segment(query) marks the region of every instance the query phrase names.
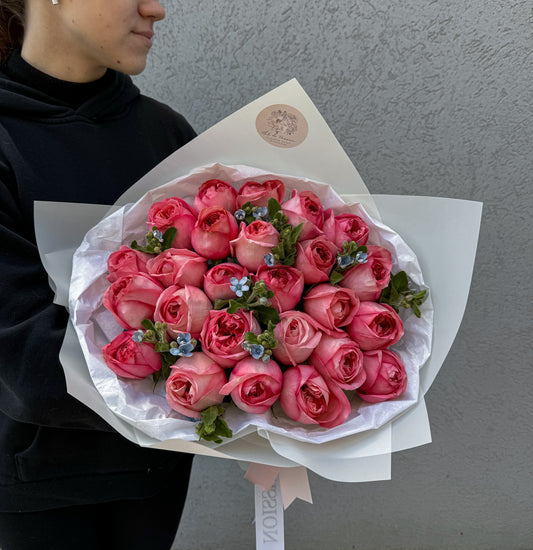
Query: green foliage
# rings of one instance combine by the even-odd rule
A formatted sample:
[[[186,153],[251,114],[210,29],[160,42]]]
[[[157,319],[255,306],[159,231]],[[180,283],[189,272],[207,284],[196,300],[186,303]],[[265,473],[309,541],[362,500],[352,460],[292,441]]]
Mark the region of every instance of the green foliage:
[[[231,438],[233,434],[231,430],[223,418],[225,411],[224,407],[215,405],[214,405],[201,412],[202,421],[197,425],[196,432],[199,436],[199,440],[213,441],[216,443],[223,443],[221,437]]]
[[[420,306],[426,298],[427,291],[416,288],[411,288],[409,279],[407,275],[403,270],[392,276],[388,286],[382,290],[379,301],[381,303],[389,304],[397,313],[402,308],[411,308],[416,317],[421,318]]]
[[[159,233],[156,227],[154,226],[151,231],[146,234],[146,246],[142,247],[135,241],[131,242],[130,248],[143,252],[156,255],[170,248],[177,234],[177,228],[173,227],[169,228],[162,234],[160,240],[157,236]]]

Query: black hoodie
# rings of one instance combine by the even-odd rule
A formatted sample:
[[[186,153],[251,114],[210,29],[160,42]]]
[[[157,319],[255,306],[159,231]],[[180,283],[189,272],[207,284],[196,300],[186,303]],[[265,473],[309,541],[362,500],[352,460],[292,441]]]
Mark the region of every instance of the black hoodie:
[[[35,200],[113,204],[122,193],[168,155],[194,137],[194,132],[185,119],[164,105],[140,94],[128,76],[110,70],[97,83],[73,84],[52,78],[27,65],[15,52],[6,65],[0,68],[0,511],[37,510],[67,505],[152,495],[164,486],[166,477],[178,475],[181,469],[188,476],[191,455],[145,449],[129,442],[83,404],[67,394],[64,376],[58,357],[67,321],[67,310],[52,303],[53,295],[36,247],[33,220],[33,204]]]

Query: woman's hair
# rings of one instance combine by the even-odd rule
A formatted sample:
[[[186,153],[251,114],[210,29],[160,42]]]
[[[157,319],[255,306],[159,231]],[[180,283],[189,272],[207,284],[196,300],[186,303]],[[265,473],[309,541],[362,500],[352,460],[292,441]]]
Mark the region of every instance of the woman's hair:
[[[4,61],[13,49],[21,49],[24,31],[24,0],[0,0],[0,62]]]

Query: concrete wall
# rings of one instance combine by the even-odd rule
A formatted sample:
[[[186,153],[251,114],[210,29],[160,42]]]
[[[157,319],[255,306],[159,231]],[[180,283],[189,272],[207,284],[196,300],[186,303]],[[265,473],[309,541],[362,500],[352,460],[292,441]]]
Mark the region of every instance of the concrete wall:
[[[533,549],[532,402],[531,285],[531,188],[533,128],[531,81],[533,70],[531,2],[516,0],[427,0],[296,1],[202,0],[179,2],[166,0],[167,19],[157,25],[157,40],[146,71],[135,80],[143,91],[182,111],[199,133],[276,86],[295,76],[314,102],[360,172],[371,192],[451,197],[484,201],[483,220],[469,303],[457,339],[437,379],[426,396],[434,443],[392,455],[392,481],[357,484],[333,483],[310,473],[314,506],[297,500],[286,512],[286,548],[298,550],[469,549]],[[183,520],[174,546],[175,550],[254,549],[253,489],[235,462],[197,457]]]

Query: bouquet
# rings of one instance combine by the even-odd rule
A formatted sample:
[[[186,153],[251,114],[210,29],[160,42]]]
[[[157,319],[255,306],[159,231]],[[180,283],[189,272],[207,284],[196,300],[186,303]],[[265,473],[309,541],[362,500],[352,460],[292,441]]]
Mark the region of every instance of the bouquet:
[[[83,284],[82,299],[73,304],[77,328],[93,380],[109,406],[119,415],[155,438],[181,437],[223,444],[223,438],[233,438],[260,427],[296,439],[319,443],[380,426],[402,413],[418,400],[418,372],[431,350],[432,311],[417,259],[398,234],[370,217],[359,204],[345,204],[329,186],[302,179],[257,171],[252,180],[246,167],[215,166],[181,178],[147,193],[141,200],[112,214],[90,231],[75,256],[74,272]]]

